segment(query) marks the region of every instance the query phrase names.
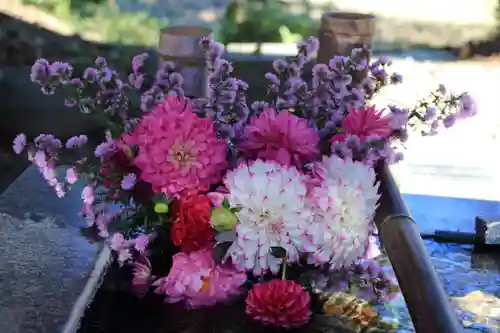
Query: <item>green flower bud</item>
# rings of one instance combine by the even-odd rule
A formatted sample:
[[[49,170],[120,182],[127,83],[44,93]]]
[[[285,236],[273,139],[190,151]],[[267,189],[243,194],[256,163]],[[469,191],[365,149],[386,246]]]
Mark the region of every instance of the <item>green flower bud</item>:
[[[232,230],[238,222],[236,215],[230,210],[226,208],[220,207],[212,210],[211,217],[211,223],[214,229],[221,231]]]
[[[154,207],[154,211],[159,214],[164,214],[168,213],[169,209],[169,207],[167,203],[161,202],[157,202]]]

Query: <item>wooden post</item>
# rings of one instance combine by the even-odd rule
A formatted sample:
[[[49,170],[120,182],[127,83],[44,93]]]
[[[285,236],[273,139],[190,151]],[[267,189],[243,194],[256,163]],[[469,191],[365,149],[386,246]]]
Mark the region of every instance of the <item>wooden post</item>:
[[[416,222],[411,218],[405,203],[387,165],[380,163],[376,169],[378,179],[380,183],[379,189],[381,196],[375,218],[381,241],[393,267],[404,297],[415,328],[417,333],[458,333],[463,331],[457,316],[452,308],[441,282],[432,264],[420,235]]]
[[[185,95],[192,98],[206,97],[208,85],[208,77],[207,66],[202,49],[199,45],[199,42],[202,37],[210,37],[212,33],[210,29],[201,27],[189,26],[179,26],[177,27],[169,27],[161,30],[158,48],[159,57],[161,62],[166,61],[171,61],[176,63],[178,71],[183,75],[184,79],[183,87]]]
[[[319,33],[319,40],[318,63],[322,63],[327,64],[329,60],[335,56],[349,56],[353,48],[361,48],[365,46],[371,49],[372,42],[375,31],[375,16],[367,14],[340,12],[329,12],[322,15]]]

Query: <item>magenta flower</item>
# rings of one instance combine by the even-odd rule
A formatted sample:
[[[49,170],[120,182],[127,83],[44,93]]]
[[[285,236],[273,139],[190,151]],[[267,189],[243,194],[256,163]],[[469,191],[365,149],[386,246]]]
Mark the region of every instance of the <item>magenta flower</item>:
[[[274,109],[267,109],[258,116],[254,116],[246,127],[241,142],[238,147],[248,158],[257,159],[274,160],[284,165],[294,165],[300,167],[305,163],[313,161],[319,156],[319,151],[318,144],[320,139],[318,133],[313,129],[308,126],[307,120],[298,117],[287,111],[281,111],[278,115]]]
[[[390,125],[391,117],[383,116],[381,111],[376,110],[374,106],[369,107],[365,106],[358,109],[351,108],[349,113],[343,120],[341,125],[343,132],[333,136],[331,140],[334,141],[344,141],[348,135],[353,135],[357,136],[362,140],[368,137],[388,138],[392,132]]]
[[[141,179],[152,184],[153,191],[162,192],[169,196],[179,195],[181,192],[187,194],[195,194],[201,191],[207,191],[211,185],[220,181],[223,172],[227,166],[226,156],[228,147],[226,142],[217,138],[216,132],[212,121],[207,118],[200,118],[190,111],[190,101],[185,99],[179,99],[173,96],[168,96],[164,103],[159,105],[151,112],[144,116],[133,134],[133,139],[137,144],[139,151],[136,160],[137,167],[142,171],[140,175]]]
[[[218,265],[213,261],[211,248],[198,251],[187,254],[183,252],[178,253],[173,256],[173,264],[168,276],[161,278],[153,283],[156,287],[155,293],[167,295],[166,302],[173,303],[184,301],[188,307],[193,308],[204,306],[211,306],[219,302],[223,302],[240,293],[240,287],[247,279],[246,273],[236,270],[233,266],[227,265]]]

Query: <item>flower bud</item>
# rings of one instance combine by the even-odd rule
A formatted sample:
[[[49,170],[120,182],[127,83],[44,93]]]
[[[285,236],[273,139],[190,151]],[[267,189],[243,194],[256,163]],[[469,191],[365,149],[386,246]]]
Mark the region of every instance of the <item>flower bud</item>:
[[[169,207],[167,203],[161,202],[157,202],[154,207],[154,211],[159,214],[164,214],[168,213],[169,209]]]
[[[236,215],[230,210],[222,207],[219,207],[212,210],[211,217],[211,223],[214,228],[218,231],[232,230],[238,222]]]

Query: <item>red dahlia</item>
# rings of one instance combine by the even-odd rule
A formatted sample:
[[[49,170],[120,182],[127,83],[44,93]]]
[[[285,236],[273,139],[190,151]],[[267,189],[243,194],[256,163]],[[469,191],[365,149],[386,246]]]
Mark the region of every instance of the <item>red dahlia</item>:
[[[207,246],[213,239],[213,229],[210,223],[211,211],[212,207],[210,199],[204,195],[193,195],[186,197],[182,197],[173,201],[171,206],[172,218],[171,238],[174,244],[181,247],[182,251],[187,252],[197,251]]]
[[[291,280],[272,280],[267,282],[256,284],[249,293],[246,300],[246,313],[253,319],[261,322],[265,324],[286,327],[292,327],[299,326],[306,323],[309,319],[311,314],[310,303],[310,295],[302,286]]]

